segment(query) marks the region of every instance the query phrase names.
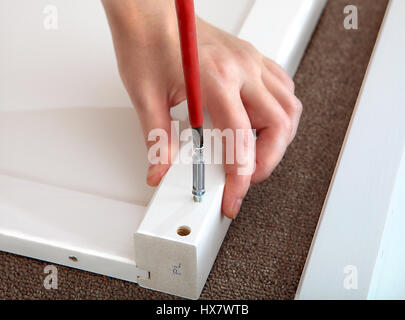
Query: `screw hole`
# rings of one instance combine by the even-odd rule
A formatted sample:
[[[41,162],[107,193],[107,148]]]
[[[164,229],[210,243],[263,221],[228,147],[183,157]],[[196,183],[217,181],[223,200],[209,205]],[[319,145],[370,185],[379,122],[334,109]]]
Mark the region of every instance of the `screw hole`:
[[[70,256],[68,257],[71,261],[76,262],[78,261],[77,257],[73,256]]]
[[[182,237],[187,236],[191,233],[191,229],[187,226],[182,226],[177,229],[177,234]]]

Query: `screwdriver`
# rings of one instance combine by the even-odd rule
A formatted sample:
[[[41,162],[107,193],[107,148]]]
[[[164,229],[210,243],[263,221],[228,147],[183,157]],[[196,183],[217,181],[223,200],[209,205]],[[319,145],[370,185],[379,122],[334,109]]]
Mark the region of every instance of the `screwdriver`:
[[[200,78],[200,70],[198,56],[198,51],[196,29],[194,0],[175,0],[182,58],[183,70],[186,88],[189,116],[189,120],[192,128],[193,148],[193,178],[192,193],[194,202],[201,202],[205,193],[205,167],[203,149],[204,151],[203,130],[203,121],[202,98]]]

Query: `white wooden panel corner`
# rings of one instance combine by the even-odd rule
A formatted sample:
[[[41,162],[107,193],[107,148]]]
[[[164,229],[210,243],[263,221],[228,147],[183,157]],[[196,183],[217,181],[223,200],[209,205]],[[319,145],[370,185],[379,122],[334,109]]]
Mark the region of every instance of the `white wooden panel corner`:
[[[147,163],[139,123],[119,79],[107,23],[99,0],[53,0],[63,19],[59,31],[52,33],[41,29],[40,23],[42,8],[49,1],[5,0],[0,2],[0,39],[7,50],[0,50],[0,194],[0,249],[6,251],[139,283],[146,287],[189,298],[198,298],[210,271],[230,223],[220,212],[224,180],[223,168],[218,165],[207,165],[207,196],[202,204],[193,203],[190,196],[191,178],[191,165],[174,165],[156,190],[145,185]],[[215,0],[197,1],[198,12],[209,21],[252,42],[265,54],[279,62],[293,75],[305,49],[326,0],[237,0],[222,0],[220,8]],[[185,124],[187,118],[184,104],[173,111]],[[181,237],[177,231],[182,226],[188,227],[192,233]],[[10,39],[24,39],[25,46]],[[224,10],[232,6],[233,16]],[[91,53],[97,48],[97,57]],[[87,19],[90,11],[93,19]],[[280,38],[281,29],[285,36]]]

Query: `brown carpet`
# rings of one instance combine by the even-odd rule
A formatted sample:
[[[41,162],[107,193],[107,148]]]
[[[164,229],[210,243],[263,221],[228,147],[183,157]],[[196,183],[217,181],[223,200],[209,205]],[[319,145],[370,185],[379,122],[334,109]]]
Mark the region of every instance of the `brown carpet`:
[[[330,0],[327,6],[307,51],[296,77],[297,93],[304,105],[304,112],[297,138],[290,148],[285,158],[269,180],[259,185],[252,187],[243,205],[240,216],[231,226],[202,294],[202,299],[293,299],[295,293],[340,150],[387,4],[387,0]],[[0,298],[9,299],[169,299],[174,297],[141,288],[134,284],[64,267],[58,267],[59,290],[45,290],[43,286],[43,269],[47,263],[0,252]],[[359,10],[359,31],[348,31],[343,28],[343,7],[348,4],[357,5]]]

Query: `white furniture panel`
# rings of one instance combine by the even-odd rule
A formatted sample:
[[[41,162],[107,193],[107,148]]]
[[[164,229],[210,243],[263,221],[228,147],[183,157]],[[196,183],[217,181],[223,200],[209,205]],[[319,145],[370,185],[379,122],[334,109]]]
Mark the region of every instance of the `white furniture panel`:
[[[404,258],[405,238],[403,227],[405,216],[404,186],[405,116],[405,36],[403,29],[403,18],[405,14],[405,2],[401,0],[391,0],[371,61],[343,147],[334,176],[314,238],[297,294],[297,299],[332,299],[405,298]]]

